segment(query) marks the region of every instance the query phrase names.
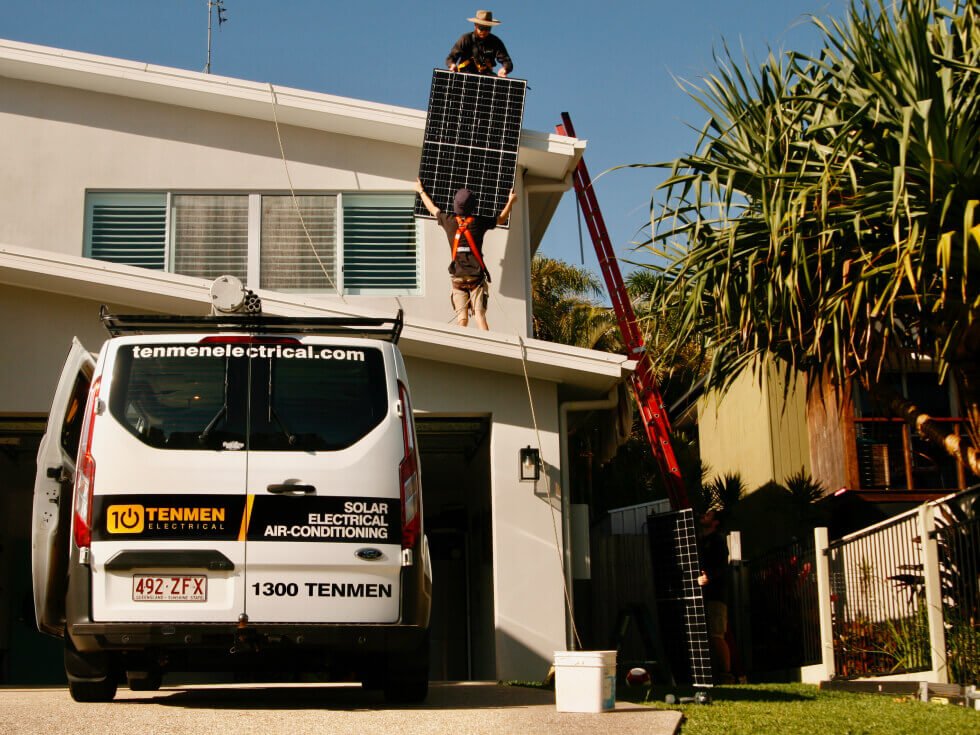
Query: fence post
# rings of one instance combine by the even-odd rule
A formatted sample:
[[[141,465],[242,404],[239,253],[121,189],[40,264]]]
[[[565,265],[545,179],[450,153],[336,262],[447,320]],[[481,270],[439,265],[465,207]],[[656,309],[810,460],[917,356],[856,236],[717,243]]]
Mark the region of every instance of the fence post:
[[[818,608],[822,662],[822,670],[823,680],[831,680],[835,674],[831,597],[832,593],[831,586],[828,550],[829,546],[829,536],[827,527],[814,528],[815,558],[818,592]]]
[[[733,623],[732,636],[734,640],[740,670],[736,671],[735,667],[736,661],[733,661],[733,673],[747,675],[752,669],[752,654],[751,635],[749,623],[751,602],[748,590],[747,568],[742,553],[741,532],[732,530],[728,535],[728,541],[731,579],[733,579],[731,604],[732,608],[729,613],[729,621]]]
[[[934,508],[931,504],[923,504],[918,511],[918,519],[922,556],[926,612],[934,683],[948,683],[948,672],[943,613],[938,542],[933,534],[935,529]]]

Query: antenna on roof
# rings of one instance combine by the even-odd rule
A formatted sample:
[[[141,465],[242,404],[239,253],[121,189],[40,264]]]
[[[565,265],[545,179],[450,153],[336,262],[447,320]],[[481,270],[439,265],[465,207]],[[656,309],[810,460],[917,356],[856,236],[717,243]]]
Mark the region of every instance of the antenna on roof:
[[[224,0],[207,0],[208,14],[207,54],[206,63],[204,72],[209,74],[211,66],[212,25],[212,19],[215,14],[212,10],[216,10],[216,14],[219,28],[228,19],[224,16],[225,10],[223,4]]]

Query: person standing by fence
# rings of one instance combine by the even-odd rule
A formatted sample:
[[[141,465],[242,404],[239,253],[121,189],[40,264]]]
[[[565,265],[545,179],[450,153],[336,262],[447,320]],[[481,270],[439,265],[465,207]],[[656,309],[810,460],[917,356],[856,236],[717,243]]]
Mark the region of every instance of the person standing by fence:
[[[704,595],[709,641],[714,669],[718,673],[721,685],[735,683],[731,670],[731,652],[727,641],[728,621],[727,601],[729,556],[726,536],[721,530],[721,516],[717,510],[709,509],[699,517],[700,533],[700,548],[702,568],[698,581]]]

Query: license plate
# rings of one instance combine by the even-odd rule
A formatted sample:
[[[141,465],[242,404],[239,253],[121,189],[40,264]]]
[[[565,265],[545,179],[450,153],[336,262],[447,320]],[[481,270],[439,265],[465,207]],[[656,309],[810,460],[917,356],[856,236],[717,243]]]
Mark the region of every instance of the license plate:
[[[207,575],[133,575],[132,601],[160,601],[203,602],[207,600]]]

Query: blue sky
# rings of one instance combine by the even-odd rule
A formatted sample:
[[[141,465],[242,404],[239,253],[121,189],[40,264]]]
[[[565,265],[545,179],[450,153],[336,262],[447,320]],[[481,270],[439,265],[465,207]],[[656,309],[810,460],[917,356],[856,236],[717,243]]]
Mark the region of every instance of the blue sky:
[[[678,86],[678,78],[695,82],[715,69],[712,55],[724,43],[761,62],[770,49],[812,51],[820,38],[807,16],[843,16],[847,0],[727,0],[618,2],[525,0],[476,4],[430,0],[420,3],[371,0],[335,4],[321,0],[224,0],[228,22],[213,31],[212,73],[425,110],[432,67],[441,66],[454,40],[472,26],[466,19],[485,7],[504,22],[497,29],[516,63],[513,76],[529,80],[524,127],[549,132],[568,110],[579,136],[589,141],[585,159],[593,178],[616,165],[668,161],[691,150],[705,116]],[[206,60],[208,0],[0,0],[0,38],[202,71]],[[657,169],[632,169],[604,174],[595,188],[615,249],[621,258],[650,260],[630,247],[649,216],[649,203],[664,174]],[[574,197],[567,193],[543,244],[543,254],[581,264]],[[591,242],[583,230],[586,267],[599,272]]]

